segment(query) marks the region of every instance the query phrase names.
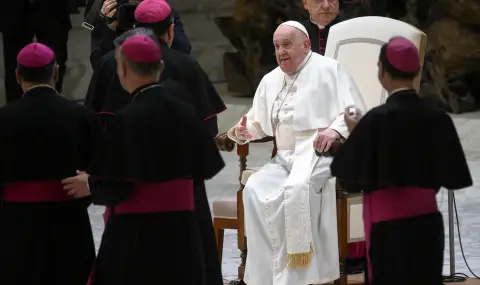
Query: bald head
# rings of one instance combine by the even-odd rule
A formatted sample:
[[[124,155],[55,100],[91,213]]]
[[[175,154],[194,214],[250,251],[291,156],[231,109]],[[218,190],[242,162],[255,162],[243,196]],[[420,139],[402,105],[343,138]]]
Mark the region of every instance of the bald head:
[[[296,27],[288,25],[280,25],[276,30],[273,37],[273,41],[275,48],[277,61],[281,69],[286,73],[290,75],[295,73],[300,65],[303,61],[310,50],[310,41],[307,35],[300,29]]]

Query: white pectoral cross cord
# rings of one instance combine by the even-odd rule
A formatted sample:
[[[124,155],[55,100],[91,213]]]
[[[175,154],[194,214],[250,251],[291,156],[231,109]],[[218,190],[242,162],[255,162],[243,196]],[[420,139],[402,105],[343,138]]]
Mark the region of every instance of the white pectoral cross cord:
[[[287,83],[286,75],[284,75],[284,77],[281,90],[280,90],[276,96],[276,100],[282,94],[283,90],[287,87],[285,95],[282,100],[279,106],[275,115],[275,117],[273,120],[273,133],[275,134],[276,129],[278,125],[280,122],[279,115],[282,108],[290,92],[291,92],[294,85],[301,72],[311,58],[311,53],[310,53],[304,64],[301,68],[295,75],[293,79],[291,84]],[[273,111],[274,105],[273,103],[272,107],[272,111]]]

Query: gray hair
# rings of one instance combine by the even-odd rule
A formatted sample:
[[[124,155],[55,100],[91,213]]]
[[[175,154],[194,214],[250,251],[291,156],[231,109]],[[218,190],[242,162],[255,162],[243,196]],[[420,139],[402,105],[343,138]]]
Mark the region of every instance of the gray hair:
[[[151,76],[158,75],[162,71],[163,67],[163,61],[160,59],[157,61],[145,63],[140,63],[132,61],[126,57],[120,49],[120,54],[123,60],[133,71],[139,75],[144,76]],[[129,30],[123,33],[118,37],[114,41],[116,48],[120,48],[124,41],[130,37],[136,35],[144,35],[150,38],[160,47],[160,44],[157,37],[151,29],[145,28],[134,28],[136,29]]]

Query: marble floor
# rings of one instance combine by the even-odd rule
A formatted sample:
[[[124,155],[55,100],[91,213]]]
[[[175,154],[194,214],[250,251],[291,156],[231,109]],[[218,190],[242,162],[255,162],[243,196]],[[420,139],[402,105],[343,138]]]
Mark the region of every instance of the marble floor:
[[[463,144],[475,182],[474,186],[455,193],[461,239],[466,260],[475,274],[480,275],[480,141],[480,113],[472,113],[453,117]],[[231,48],[207,15],[195,13],[183,13],[182,18],[193,47],[193,54],[207,71],[212,80],[221,81],[223,77],[221,70],[222,65],[221,60],[223,52]],[[88,86],[91,71],[88,60],[90,46],[88,32],[80,27],[80,17],[73,17],[74,27],[71,33],[69,42],[70,54],[64,96],[81,101]],[[222,154],[227,164],[225,169],[218,175],[207,183],[208,196],[211,201],[219,197],[235,195],[237,188],[238,164],[235,152]],[[216,84],[228,106],[228,110],[220,115],[219,120],[220,130],[225,131],[237,121],[248,109],[252,99],[234,98],[228,94],[224,85]],[[228,280],[236,277],[237,266],[239,262],[239,254],[236,244],[236,231],[226,231],[224,247],[223,270],[224,278]],[[249,158],[249,164],[259,166],[268,160],[271,149],[271,144],[261,144],[252,147]],[[92,206],[89,210],[97,247],[103,231],[102,207]],[[455,229],[455,272],[462,273],[472,276],[463,260],[458,233]],[[439,204],[447,222],[447,192],[443,191],[438,195]],[[450,274],[448,244],[447,242],[445,254],[445,274]],[[3,82],[0,82],[0,104],[4,102]],[[0,81],[3,80],[3,64],[0,64]]]

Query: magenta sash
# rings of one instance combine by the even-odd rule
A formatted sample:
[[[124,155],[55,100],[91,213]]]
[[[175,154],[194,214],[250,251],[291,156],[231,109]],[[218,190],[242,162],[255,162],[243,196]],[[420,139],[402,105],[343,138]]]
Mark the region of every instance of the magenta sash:
[[[165,182],[153,183],[136,183],[133,194],[125,201],[119,204],[114,207],[114,212],[123,214],[134,213],[149,213],[158,212],[181,211],[193,211],[194,207],[193,180],[179,179]]]
[[[122,214],[135,213],[148,213],[174,211],[190,211],[194,209],[193,180],[179,179],[165,182],[151,183],[136,183],[134,191],[131,197],[114,207],[114,212]],[[105,224],[106,224],[111,213],[112,208],[107,206],[103,215]]]
[[[165,182],[143,183],[136,183],[134,191],[131,196],[125,201],[113,207],[115,213],[120,214],[148,213],[178,211],[194,211],[194,199],[193,180],[179,179]],[[111,214],[112,207],[107,206],[103,215],[105,225],[107,223]],[[92,280],[95,270],[92,269],[87,285],[91,285]]]
[[[73,197],[68,195],[68,191],[64,190],[62,185],[60,181],[36,181],[34,182],[11,182],[3,184],[3,191],[2,200],[9,202],[59,202],[71,200],[76,199]]]
[[[367,251],[367,259],[369,278],[371,282],[372,276],[372,269],[370,257],[370,242],[372,225],[377,222],[397,220],[434,213],[438,211],[437,203],[435,198],[436,192],[434,189],[430,189],[411,187],[392,187],[387,189],[380,189],[365,195],[363,199],[363,213],[365,236]]]

